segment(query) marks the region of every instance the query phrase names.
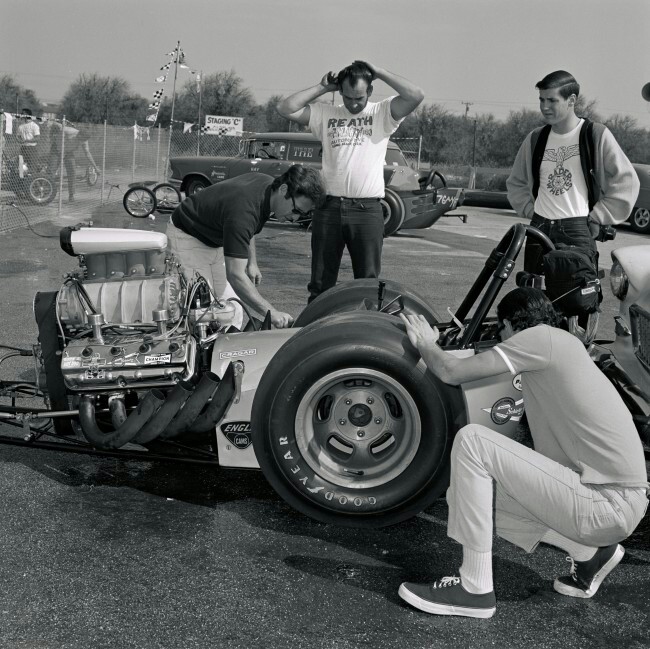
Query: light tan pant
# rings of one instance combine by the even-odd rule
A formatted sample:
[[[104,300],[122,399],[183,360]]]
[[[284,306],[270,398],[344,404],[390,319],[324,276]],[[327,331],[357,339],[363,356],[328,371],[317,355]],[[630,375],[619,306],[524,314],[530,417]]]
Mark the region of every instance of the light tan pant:
[[[222,299],[237,297],[226,277],[223,249],[222,247],[214,248],[208,246],[174,226],[171,220],[166,231],[169,247],[175,254],[182,265],[188,280],[193,280],[196,271],[207,280],[215,294]],[[236,314],[232,324],[241,330],[243,320],[243,309],[238,303],[234,303]]]
[[[582,484],[578,473],[503,435],[478,424],[471,424],[462,428],[456,436],[451,453],[451,481],[447,496],[449,507],[448,535],[466,547],[479,552],[491,552],[493,532],[493,504],[495,509],[494,522],[497,535],[529,552],[533,551],[547,530],[553,530],[574,541],[590,547],[601,547],[622,541],[630,535],[644,516],[648,503],[645,487],[627,488],[600,485]],[[493,480],[497,486],[493,498]]]

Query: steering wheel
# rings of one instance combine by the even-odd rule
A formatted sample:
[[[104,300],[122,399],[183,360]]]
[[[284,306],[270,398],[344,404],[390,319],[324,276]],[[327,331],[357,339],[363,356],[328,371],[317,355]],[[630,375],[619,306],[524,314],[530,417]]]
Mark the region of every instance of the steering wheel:
[[[431,170],[422,186],[422,189],[425,189],[431,185],[431,187],[436,176],[438,176],[442,183],[443,187],[447,188],[447,182],[445,177],[436,169]]]
[[[261,148],[256,152],[255,156],[258,157],[266,159],[277,159],[275,155],[270,154],[265,148]]]

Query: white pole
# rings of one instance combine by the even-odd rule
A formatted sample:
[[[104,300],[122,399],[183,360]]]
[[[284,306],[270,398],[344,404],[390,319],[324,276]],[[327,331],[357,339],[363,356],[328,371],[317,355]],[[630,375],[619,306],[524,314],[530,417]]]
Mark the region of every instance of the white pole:
[[[166,164],[165,173],[165,177],[168,170],[171,146],[172,135],[174,118],[175,102],[175,98],[177,75],[179,62],[180,50],[180,41],[178,41],[177,44],[175,60],[175,70],[173,86],[172,101],[169,136]]]
[[[105,189],[106,167],[106,154],[107,132],[107,121],[105,118],[104,123],[103,143],[102,162],[102,184],[101,188],[100,201],[103,206],[104,191]]]
[[[58,214],[60,214],[62,209],[63,177],[64,169],[64,155],[65,141],[64,137],[65,133],[66,121],[65,114],[62,120],[61,143],[61,150],[59,172],[59,193],[58,210]]]
[[[197,156],[200,156],[200,150],[201,128],[201,118],[202,96],[202,88],[203,74],[202,69],[199,73],[199,80],[198,87],[199,95],[198,118],[197,144]]]
[[[5,135],[4,136],[5,127],[5,120],[4,111],[0,111],[0,192],[2,189],[2,173],[1,173],[3,154],[4,141]]]

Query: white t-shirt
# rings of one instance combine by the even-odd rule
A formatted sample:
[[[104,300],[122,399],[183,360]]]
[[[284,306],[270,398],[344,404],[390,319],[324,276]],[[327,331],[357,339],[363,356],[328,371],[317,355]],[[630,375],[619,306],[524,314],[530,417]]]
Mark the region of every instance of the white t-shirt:
[[[535,213],[549,219],[559,219],[589,215],[588,191],[582,168],[579,147],[579,134],[584,122],[582,118],[578,124],[571,132],[564,134],[558,134],[550,131],[540,168],[540,181],[538,193],[535,203]]]
[[[503,359],[513,375],[521,373],[523,399],[536,451],[579,473],[584,484],[612,484],[629,487],[643,487],[648,484],[643,448],[630,413],[614,387],[594,363],[580,341],[566,331],[546,325],[538,325],[519,332],[493,348]]]
[[[322,175],[327,193],[331,195],[352,198],[380,198],[384,196],[384,179],[383,170],[389,137],[398,128],[401,121],[393,120],[390,107],[393,96],[379,102],[368,102],[364,110],[357,114],[350,113],[343,105],[337,106],[318,102],[309,105],[311,113],[309,125],[311,131],[323,144]]]
[[[40,136],[40,128],[35,122],[31,120],[22,124],[18,128],[18,137],[22,144],[30,146],[36,146],[35,136]]]

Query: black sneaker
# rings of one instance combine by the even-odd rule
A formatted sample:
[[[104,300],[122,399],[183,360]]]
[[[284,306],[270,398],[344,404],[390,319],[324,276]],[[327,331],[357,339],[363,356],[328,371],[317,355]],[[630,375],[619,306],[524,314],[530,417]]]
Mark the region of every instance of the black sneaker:
[[[554,589],[559,593],[569,596],[583,598],[591,598],[597,591],[600,585],[605,578],[618,564],[624,556],[624,548],[617,544],[599,548],[590,560],[581,562],[575,561],[570,557],[566,558],[572,565],[569,575],[557,578],[554,583]]]
[[[428,613],[440,615],[454,615],[478,618],[489,618],[494,615],[496,608],[496,600],[494,590],[486,594],[472,594],[465,590],[459,577],[445,577],[429,585],[420,585],[405,582],[401,584],[398,593],[401,598],[413,606]]]

